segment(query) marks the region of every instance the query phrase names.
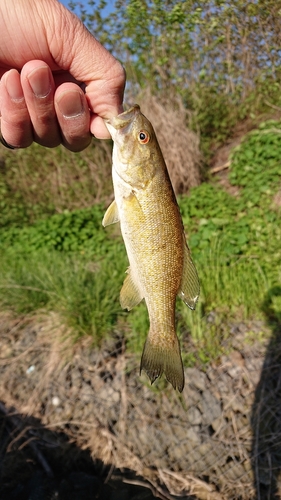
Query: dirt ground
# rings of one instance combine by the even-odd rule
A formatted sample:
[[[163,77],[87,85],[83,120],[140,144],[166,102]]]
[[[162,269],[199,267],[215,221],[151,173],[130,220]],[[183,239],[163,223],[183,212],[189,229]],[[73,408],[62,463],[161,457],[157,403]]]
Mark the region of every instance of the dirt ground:
[[[122,341],[117,334],[100,350],[92,349],[88,339],[74,346],[65,341],[57,318],[51,315],[39,318],[15,318],[3,313],[0,319],[0,401],[0,499],[82,499],[137,500],[157,498],[168,499],[179,498],[187,500],[224,500],[257,498],[261,500],[279,498],[279,474],[281,463],[279,444],[281,435],[281,413],[279,332],[269,332],[261,322],[229,324],[232,341],[228,355],[222,357],[204,370],[194,367],[185,369],[186,387],[180,396],[162,379],[156,388],[149,385],[145,375],[139,376],[139,361],[128,354]]]
[[[55,339],[58,329],[53,317],[41,320],[30,318],[14,318],[3,313],[0,318],[0,371],[1,375],[0,394],[0,500],[66,499],[83,500],[96,498],[111,500],[148,500],[155,498],[174,499],[165,484],[160,485],[156,472],[147,469],[144,475],[136,473],[144,468],[122,442],[124,458],[119,459],[110,422],[105,420],[102,410],[99,417],[94,413],[105,405],[105,412],[109,411],[113,420],[120,417],[113,404],[120,403],[120,399],[110,387],[113,366],[118,361],[123,367],[124,357],[120,343],[115,339],[103,353],[92,352],[89,342],[74,347]],[[91,375],[98,373],[96,388],[90,384]],[[188,495],[181,497],[191,500],[196,497]],[[126,374],[121,373],[120,384]],[[99,390],[105,385],[104,394]]]

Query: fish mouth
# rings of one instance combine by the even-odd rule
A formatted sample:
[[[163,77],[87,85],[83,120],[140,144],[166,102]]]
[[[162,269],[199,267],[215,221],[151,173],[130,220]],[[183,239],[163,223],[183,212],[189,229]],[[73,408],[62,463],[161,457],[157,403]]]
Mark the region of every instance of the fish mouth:
[[[127,127],[131,125],[137,115],[140,114],[140,106],[136,104],[134,106],[118,115],[105,121],[105,123],[108,129],[112,136],[115,136],[114,131],[123,129],[122,132],[126,132],[127,131]]]

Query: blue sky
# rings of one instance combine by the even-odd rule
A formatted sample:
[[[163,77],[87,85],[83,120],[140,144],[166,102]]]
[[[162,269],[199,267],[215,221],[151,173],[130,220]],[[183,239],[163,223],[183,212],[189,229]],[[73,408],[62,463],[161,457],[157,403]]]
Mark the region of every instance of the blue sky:
[[[105,12],[110,12],[114,6],[115,2],[115,0],[110,0],[112,1],[107,1],[107,5],[105,9]],[[88,5],[88,1],[86,0],[73,0],[74,2],[77,1],[77,3],[81,3],[81,4],[86,6]],[[67,7],[70,2],[70,0],[59,0],[60,2],[61,3]]]
[[[66,6],[68,6],[68,2],[69,4],[68,0],[59,0],[60,2],[61,3]]]
[[[59,0],[60,2],[61,3],[67,7],[68,7],[68,5],[70,1],[71,0]],[[80,3],[83,4],[87,5],[88,1],[87,3],[87,0],[82,0],[82,1],[80,0]]]
[[[88,1],[86,0],[73,0],[74,2],[76,1],[84,6],[84,5],[86,6],[88,5]],[[70,0],[59,0],[62,4],[69,8],[68,5],[70,2]]]
[[[114,10],[115,2],[117,0],[107,0],[105,8],[103,10],[103,14],[109,14]],[[88,0],[73,0],[71,1],[76,2],[81,4],[85,7],[87,7],[88,3]],[[71,0],[60,0],[58,1],[67,7],[70,1]],[[74,11],[75,13],[79,15],[79,9],[76,10],[78,11]],[[89,7],[89,11],[93,11],[93,7]]]
[[[60,2],[61,3],[67,7],[68,7],[68,5],[70,1],[71,0],[59,0]],[[86,4],[87,4],[87,1],[82,1],[79,3]]]

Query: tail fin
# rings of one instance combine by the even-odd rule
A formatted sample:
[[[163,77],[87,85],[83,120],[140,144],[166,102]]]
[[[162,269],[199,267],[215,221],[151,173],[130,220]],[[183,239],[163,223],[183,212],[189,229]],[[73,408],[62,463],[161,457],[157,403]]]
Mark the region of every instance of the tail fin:
[[[167,379],[172,385],[174,389],[178,389],[181,393],[184,386],[184,374],[182,360],[180,352],[180,348],[178,339],[176,335],[172,338],[172,342],[168,344],[158,343],[152,342],[153,335],[150,332],[145,343],[142,355],[141,362],[140,371],[145,370],[152,383],[164,373]]]

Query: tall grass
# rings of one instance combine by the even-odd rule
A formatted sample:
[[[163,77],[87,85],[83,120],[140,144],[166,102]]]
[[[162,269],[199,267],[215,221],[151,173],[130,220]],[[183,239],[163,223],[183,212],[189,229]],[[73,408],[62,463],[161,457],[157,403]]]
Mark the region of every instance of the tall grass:
[[[11,151],[4,148],[0,149],[1,156],[0,169],[0,204],[1,210],[0,227],[8,227],[13,224],[20,226],[24,223],[32,223],[40,218],[54,214],[92,206],[96,203],[108,204],[112,197],[111,166],[112,147],[110,141],[98,141],[93,139],[91,146],[79,154],[71,152],[60,146],[54,149],[46,149],[34,143],[30,148]]]
[[[272,273],[268,274],[263,268],[263,264],[260,259],[249,256],[234,256],[226,259],[223,254],[221,246],[223,242],[222,238],[213,238],[210,246],[196,263],[200,279],[201,287],[200,297],[195,311],[191,311],[179,300],[178,305],[179,314],[178,329],[179,336],[186,339],[188,334],[197,350],[197,356],[201,361],[206,362],[217,357],[225,351],[227,342],[230,336],[230,323],[237,323],[255,318],[263,319],[266,315],[264,304],[265,298],[276,282]],[[190,352],[183,357],[186,362],[190,363]]]
[[[122,312],[119,303],[119,293],[126,266],[126,259],[122,248],[116,248],[114,254],[107,254],[106,259],[96,261],[84,255],[68,255],[54,251],[41,251],[33,252],[27,255],[20,255],[10,250],[4,253],[0,262],[0,302],[3,308],[13,309],[17,313],[27,313],[45,310],[55,310],[61,315],[62,322],[71,327],[74,340],[83,335],[92,335],[94,345],[98,344],[103,337],[112,330],[119,316]]]
[[[271,278],[267,275],[263,269],[261,259],[254,256],[233,256],[230,258],[224,255],[222,247],[224,239],[215,237],[211,242],[210,246],[204,253],[198,263],[201,280],[201,295],[207,309],[210,310],[220,305],[226,307],[233,312],[238,308],[243,309],[245,317],[250,316],[258,310],[270,285]]]

